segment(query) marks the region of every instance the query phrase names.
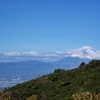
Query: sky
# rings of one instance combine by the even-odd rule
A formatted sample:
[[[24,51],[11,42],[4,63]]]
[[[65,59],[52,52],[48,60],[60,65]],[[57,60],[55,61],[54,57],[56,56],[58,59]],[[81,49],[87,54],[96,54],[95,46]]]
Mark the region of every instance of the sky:
[[[64,51],[70,49],[74,49],[79,48],[83,46],[89,46],[94,48],[100,50],[100,45],[99,47],[100,39],[100,0],[0,0],[0,52],[15,52],[13,51],[20,52],[26,52],[34,50],[35,51],[46,51],[50,52],[57,51]]]

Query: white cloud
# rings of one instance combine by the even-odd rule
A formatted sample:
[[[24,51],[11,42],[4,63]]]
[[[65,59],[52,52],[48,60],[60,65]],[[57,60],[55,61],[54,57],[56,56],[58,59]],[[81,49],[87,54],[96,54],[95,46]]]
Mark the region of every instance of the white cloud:
[[[54,54],[44,54],[45,57],[55,57],[60,55]]]
[[[10,60],[11,61],[15,60],[13,61],[26,60],[36,60],[49,61],[54,61],[59,59],[62,58],[66,57],[66,56],[65,52],[41,52],[31,51],[27,52],[6,52],[2,53],[4,52],[0,53],[0,55],[3,55],[1,56],[0,57],[2,59],[1,62],[3,60],[8,61]]]
[[[22,54],[19,52],[4,52],[4,54],[3,52],[4,56],[20,56]]]
[[[7,56],[40,56],[40,54],[39,53],[34,51],[29,51],[31,52],[4,52],[0,53],[0,55]]]
[[[23,52],[24,55],[29,56],[40,56],[40,53],[39,53],[35,51],[32,51],[28,52]]]
[[[100,51],[94,50],[93,48],[86,46],[85,46],[81,48],[68,51],[64,51],[50,52],[38,52],[34,51],[24,52],[0,52],[0,59],[1,59],[0,61],[11,61],[15,60],[13,61],[26,60],[35,60],[50,61],[54,61],[68,57],[68,56],[73,57],[87,58],[91,59],[94,58],[92,59],[97,58],[99,58],[100,60]]]

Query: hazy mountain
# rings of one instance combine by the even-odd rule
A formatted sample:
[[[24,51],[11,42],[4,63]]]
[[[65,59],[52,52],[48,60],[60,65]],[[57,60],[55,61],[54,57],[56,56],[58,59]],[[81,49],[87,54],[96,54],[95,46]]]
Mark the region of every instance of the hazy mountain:
[[[66,69],[70,69],[74,67],[74,68],[78,66],[79,66],[80,63],[84,61],[84,62],[88,62],[89,61],[88,59],[84,59],[73,57],[69,57],[58,61],[49,63],[40,61],[33,60],[29,61],[12,62],[2,63],[0,63],[0,88],[3,88],[12,86],[25,81],[35,78],[42,75],[47,74],[54,71],[54,70],[59,68]]]
[[[67,69],[71,69],[79,66],[81,62],[83,62],[87,63],[91,60],[89,59],[85,59],[84,57],[84,59],[77,57],[67,57],[63,59],[52,63],[60,68]]]
[[[26,61],[14,62],[0,63],[0,88],[8,87],[22,82],[25,81],[32,79],[37,77],[48,73],[53,72],[54,68],[54,66],[52,64],[44,62],[38,61],[34,61],[30,60],[32,61]]]

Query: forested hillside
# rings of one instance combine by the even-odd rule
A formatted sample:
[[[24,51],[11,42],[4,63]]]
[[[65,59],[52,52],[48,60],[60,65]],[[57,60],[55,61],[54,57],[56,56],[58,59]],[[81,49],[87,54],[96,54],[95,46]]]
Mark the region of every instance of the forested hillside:
[[[71,70],[57,69],[54,72],[47,75],[42,76],[24,83],[20,84],[8,89],[6,89],[0,92],[0,100],[82,100],[78,98],[80,96],[82,98],[81,96],[84,96],[84,98],[87,94],[88,98],[91,96],[91,98],[99,98],[97,99],[91,99],[94,100],[100,100],[100,94],[99,96],[100,90],[100,60],[93,60],[86,64],[83,62],[78,66],[79,67]],[[92,100],[90,99],[85,99],[88,100]],[[84,94],[86,95],[81,95]],[[75,99],[76,98],[78,99]]]

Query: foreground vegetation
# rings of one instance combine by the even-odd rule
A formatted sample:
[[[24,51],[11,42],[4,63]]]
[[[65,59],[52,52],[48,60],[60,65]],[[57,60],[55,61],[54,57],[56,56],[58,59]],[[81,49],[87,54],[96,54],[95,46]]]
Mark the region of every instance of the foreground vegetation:
[[[54,71],[54,72],[47,75],[42,76],[27,82],[20,84],[8,89],[6,89],[0,92],[0,100],[100,100],[100,65],[100,60],[93,60],[86,64],[83,62],[78,66],[80,67],[70,70],[58,69]]]

